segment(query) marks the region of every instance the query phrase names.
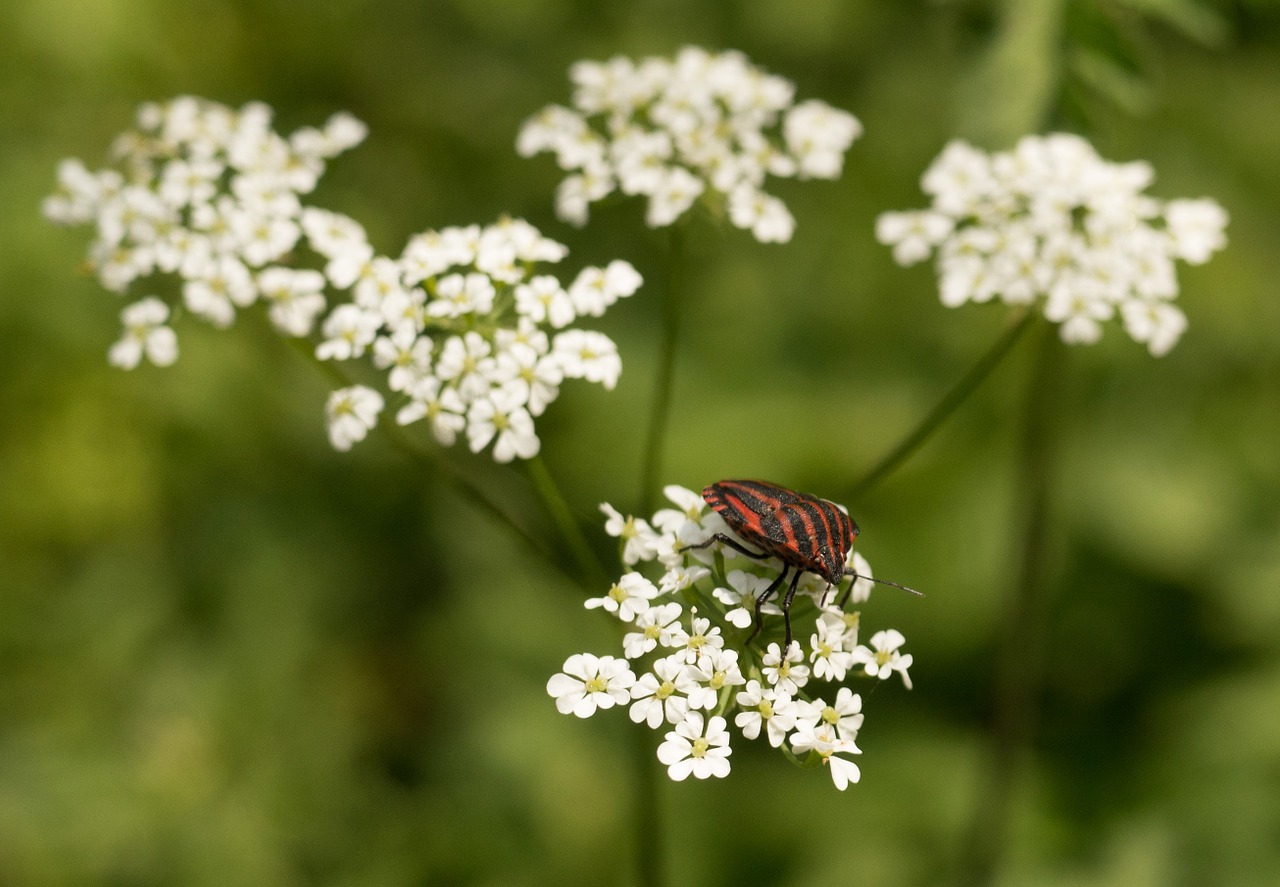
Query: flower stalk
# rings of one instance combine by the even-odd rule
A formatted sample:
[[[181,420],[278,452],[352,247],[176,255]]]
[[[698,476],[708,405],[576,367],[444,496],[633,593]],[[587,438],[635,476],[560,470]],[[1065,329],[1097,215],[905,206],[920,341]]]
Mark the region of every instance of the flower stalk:
[[[1012,312],[1002,333],[922,420],[875,464],[853,488],[849,498],[856,501],[874,489],[918,450],[941,426],[981,385],[1012,349],[1035,319],[1035,315],[1025,307],[1019,307]]]
[[[1007,843],[1014,785],[1037,718],[1037,699],[1042,681],[1042,660],[1047,626],[1044,614],[1051,585],[1049,575],[1050,540],[1048,529],[1051,491],[1057,464],[1057,419],[1062,398],[1062,348],[1050,323],[1039,323],[1036,352],[1025,399],[1017,481],[1020,536],[1016,539],[1018,571],[1005,605],[998,637],[999,651],[995,681],[994,714],[987,761],[970,828],[960,872],[963,885],[985,885],[994,883]]]
[[[641,469],[640,491],[641,513],[652,512],[659,479],[662,475],[667,433],[669,423],[675,376],[675,366],[679,344],[685,283],[687,249],[686,236],[681,225],[676,225],[669,230],[667,273],[661,292],[661,337],[659,359],[650,408]]]

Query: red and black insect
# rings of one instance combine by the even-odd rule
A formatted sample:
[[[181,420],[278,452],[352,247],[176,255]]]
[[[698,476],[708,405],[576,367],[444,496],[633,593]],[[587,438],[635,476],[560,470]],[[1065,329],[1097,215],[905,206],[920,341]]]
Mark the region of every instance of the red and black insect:
[[[789,612],[802,573],[813,572],[827,580],[828,587],[837,585],[848,575],[856,582],[861,577],[920,595],[918,591],[896,583],[861,576],[845,567],[845,560],[859,531],[855,522],[841,509],[832,502],[767,482],[750,480],[724,480],[707,486],[702,492],[703,498],[724,520],[730,529],[742,539],[759,547],[761,552],[751,551],[736,540],[719,533],[692,548],[704,548],[717,541],[755,560],[775,557],[783,562],[783,570],[756,600],[753,639],[761,630],[761,610],[765,602],[777,592],[792,570],[791,581],[782,603],[786,635],[784,652],[790,648],[792,639]],[[852,590],[853,582],[838,602],[842,608]]]

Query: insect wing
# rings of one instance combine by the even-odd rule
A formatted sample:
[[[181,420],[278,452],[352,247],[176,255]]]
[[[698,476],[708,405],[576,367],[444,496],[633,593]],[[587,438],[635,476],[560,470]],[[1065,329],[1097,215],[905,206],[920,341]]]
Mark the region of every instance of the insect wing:
[[[766,482],[726,480],[709,485],[702,492],[703,497],[737,535],[764,548],[767,552],[789,560],[783,554],[789,541],[778,517],[778,510],[784,500],[778,495],[795,496],[793,492]]]

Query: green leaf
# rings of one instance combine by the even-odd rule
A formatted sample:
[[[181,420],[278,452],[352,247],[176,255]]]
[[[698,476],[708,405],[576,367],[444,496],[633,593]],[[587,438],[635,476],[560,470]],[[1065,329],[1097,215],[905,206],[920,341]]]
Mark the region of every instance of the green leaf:
[[[1108,55],[1091,49],[1077,47],[1072,51],[1069,63],[1072,71],[1080,80],[1127,112],[1136,116],[1144,115],[1150,110],[1154,102],[1154,92],[1141,76],[1125,68]]]
[[[1216,11],[1196,0],[1114,0],[1117,4],[1126,7],[1150,18],[1162,21],[1190,38],[1210,47],[1221,47],[1229,35],[1229,24]]]
[[[1005,147],[1024,134],[1041,131],[1055,103],[1061,78],[1061,46],[1064,23],[1065,0],[1009,0],[1004,6],[998,31],[990,47],[964,86],[966,112],[961,124],[962,135],[980,144],[995,148]]]

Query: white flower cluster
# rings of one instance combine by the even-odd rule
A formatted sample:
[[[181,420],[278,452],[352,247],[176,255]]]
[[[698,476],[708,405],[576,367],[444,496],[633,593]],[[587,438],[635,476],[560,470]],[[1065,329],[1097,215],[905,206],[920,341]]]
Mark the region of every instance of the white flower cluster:
[[[659,510],[651,520],[623,516],[606,503],[606,532],[620,539],[623,563],[629,568],[651,562],[665,570],[655,582],[631,569],[601,597],[586,601],[587,608],[602,608],[632,628],[623,638],[623,657],[573,654],[546,685],[560,712],[584,718],[615,705],[628,705],[632,721],[668,731],[657,753],[672,779],[723,777],[730,772],[729,718],[747,740],[761,738],[798,762],[827,766],[836,786],[842,790],[860,778],[859,768],[848,756],[861,753],[854,741],[863,721],[861,696],[841,685],[830,702],[811,693],[815,681],[838,682],[857,676],[886,679],[896,672],[908,688],[911,655],[900,652],[905,640],[897,630],[878,631],[866,645],[858,643],[859,611],[845,612],[837,603],[843,594],[813,574],[804,574],[793,610],[793,620],[809,605],[813,626],[807,647],[795,640],[785,653],[778,643],[749,642],[755,601],[783,567],[777,560],[756,561],[716,542],[704,549],[689,550],[719,533],[733,536],[724,521],[693,491],[670,485],[664,492],[674,507]],[[872,583],[859,577],[848,590],[854,603],[867,600]],[[870,567],[860,555],[850,554],[848,564],[861,577],[870,577]],[[771,603],[762,612],[776,617],[782,612]]]
[[[783,201],[762,191],[767,176],[835,179],[841,174],[845,152],[862,131],[856,117],[814,99],[793,105],[794,83],[759,69],[739,52],[710,53],[698,47],[685,47],[673,59],[652,57],[637,61],[617,56],[605,62],[582,61],[573,65],[569,74],[575,85],[572,109],[552,104],[524,123],[516,148],[523,157],[553,151],[561,168],[571,173],[556,190],[557,214],[577,226],[587,222],[590,204],[616,191],[648,197],[647,225],[658,228],[671,224],[705,194],[714,193],[717,210],[725,203],[733,225],[750,231],[760,242],[787,242],[796,223]]]
[[[300,239],[301,196],[314,190],[326,161],[361,142],[367,133],[364,125],[346,113],[332,116],[323,129],[302,128],[285,138],[271,128],[272,110],[257,102],[237,110],[195,97],[181,97],[164,104],[147,103],[138,110],[137,129],[120,135],[113,146],[114,166],[91,173],[79,160],[68,159],[59,166],[57,192],[43,202],[47,218],[65,225],[94,224],[97,232],[89,250],[89,262],[105,289],[124,294],[134,282],[162,273],[177,276],[186,310],[222,328],[231,325],[238,310],[265,296],[273,300],[271,315],[278,326],[294,335],[304,335],[325,305],[320,280],[272,264],[284,260]],[[177,340],[168,325],[169,306],[152,295],[123,310],[125,334],[108,354],[112,364],[133,369],[144,355],[159,366],[172,363],[177,355]]]
[[[564,378],[581,378],[613,388],[622,369],[616,345],[602,333],[569,327],[578,317],[600,317],[612,303],[635,292],[642,278],[626,261],[582,270],[566,289],[554,276],[536,273],[537,262],[560,262],[568,250],[520,220],[426,232],[412,237],[399,259],[377,255],[357,220],[302,203],[300,197],[314,189],[327,159],[362,141],[366,127],[347,114],[335,114],[323,129],[303,128],[285,139],[270,129],[271,109],[254,102],[237,111],[205,100],[182,96],[164,105],[145,104],[138,113],[138,130],[121,135],[114,148],[118,167],[92,172],[75,159],[60,164],[58,192],[44,201],[45,214],[57,223],[97,225],[89,260],[104,287],[124,294],[137,280],[169,274],[184,310],[224,328],[232,324],[238,310],[263,300],[273,325],[285,336],[308,337],[324,315],[316,357],[325,360],[369,359],[388,374],[387,387],[406,401],[396,414],[400,425],[427,418],[438,441],[447,447],[464,431],[473,453],[493,444],[494,459],[531,458],[540,448],[533,421],[556,396]],[[159,366],[174,363],[178,350],[168,303],[153,294],[123,309],[124,335],[109,351],[110,363],[132,369],[145,357]],[[327,406],[329,437],[336,449],[346,450],[372,430],[387,403],[382,392],[356,384],[333,392]],[[345,294],[328,313],[334,291]]]
[[[1071,134],[1024,137],[1013,150],[990,155],[960,140],[949,144],[922,177],[922,189],[933,198],[930,210],[882,213],[877,222],[877,239],[893,246],[894,257],[901,265],[915,264],[937,251],[941,301],[949,307],[999,298],[1008,303],[1030,303],[1043,296],[1045,317],[1060,325],[1063,341],[1090,344],[1101,337],[1101,323],[1119,314],[1129,335],[1159,357],[1174,347],[1187,325],[1186,316],[1172,302],[1178,293],[1175,259],[1199,265],[1225,245],[1226,212],[1210,199],[1161,201],[1142,192],[1153,181],[1153,169],[1144,162],[1117,164],[1103,160],[1086,140]]]
[[[563,379],[585,379],[613,389],[622,369],[615,343],[602,333],[569,327],[579,317],[599,317],[615,302],[636,292],[642,280],[631,264],[617,259],[604,268],[585,267],[566,288],[552,275],[537,273],[537,262],[560,262],[568,248],[547,238],[523,220],[504,219],[491,226],[454,227],[414,235],[398,259],[375,255],[359,225],[347,217],[309,209],[301,221],[311,246],[327,260],[325,275],[333,286],[351,290],[352,300],[336,306],[323,322],[318,358],[349,361],[369,354],[376,368],[388,371],[387,388],[406,399],[395,416],[401,426],[426,419],[440,445],[451,446],[464,430],[471,451],[478,452],[493,442],[493,457],[500,462],[535,456],[540,446],[533,422],[557,396]],[[347,449],[373,427],[385,403],[374,389],[356,386],[335,393],[329,404],[330,436],[336,448]]]

